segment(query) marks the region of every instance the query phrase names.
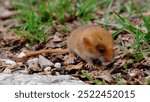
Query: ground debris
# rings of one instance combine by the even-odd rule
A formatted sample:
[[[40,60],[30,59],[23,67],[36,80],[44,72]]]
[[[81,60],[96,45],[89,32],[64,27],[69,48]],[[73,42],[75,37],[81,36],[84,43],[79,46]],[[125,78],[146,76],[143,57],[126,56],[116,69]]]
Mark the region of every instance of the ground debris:
[[[22,20],[15,17],[17,15],[25,12],[23,11],[17,10],[13,7],[12,2],[14,0],[0,0],[0,74],[5,77],[9,76],[8,82],[16,81],[12,84],[51,84],[50,81],[54,84],[58,82],[60,84],[65,84],[65,82],[71,83],[72,82],[70,75],[74,76],[74,79],[80,79],[85,82],[89,84],[99,84],[110,85],[115,84],[128,85],[145,85],[150,77],[150,55],[149,50],[143,50],[148,48],[150,43],[140,39],[143,37],[142,33],[136,36],[136,32],[141,31],[144,35],[148,32],[142,19],[142,15],[145,16],[145,20],[150,14],[150,9],[143,10],[139,16],[135,11],[135,8],[130,8],[129,4],[131,5],[130,0],[124,1],[120,3],[117,1],[111,3],[109,13],[106,7],[95,8],[93,15],[94,18],[87,20],[82,18],[87,15],[82,14],[78,17],[77,15],[79,12],[75,16],[70,16],[66,12],[64,16],[62,15],[62,19],[67,18],[61,21],[56,18],[59,18],[56,12],[52,13],[52,16],[48,15],[48,17],[53,19],[55,21],[46,21],[45,13],[47,17],[47,8],[45,9],[44,13],[41,12],[32,5],[29,6],[33,11],[35,10],[35,18],[31,24],[27,24],[26,20]],[[68,53],[62,54],[42,53],[34,55],[33,53],[37,51],[48,49],[55,49],[59,48],[63,49],[67,48],[67,38],[71,31],[79,27],[84,24],[95,25],[100,25],[105,28],[109,30],[114,37],[114,43],[115,45],[113,51],[114,55],[114,59],[109,66],[101,66],[106,69],[96,68],[86,68],[86,62],[85,62],[77,56],[74,64],[66,64]],[[28,33],[35,35],[40,32],[37,43],[29,39],[33,36],[28,35]],[[47,40],[43,42],[39,40],[42,35],[43,33],[47,36]],[[21,35],[23,30],[27,33],[22,36],[28,36],[28,39],[18,36],[17,34]],[[117,16],[114,11],[121,17],[123,21],[118,22]],[[50,79],[51,75],[58,76],[60,79]],[[127,29],[122,23],[130,23],[127,25],[131,30]],[[139,9],[142,4],[133,2]],[[138,46],[132,46],[136,43],[138,43],[141,45],[137,51]],[[8,84],[4,79],[2,84]],[[33,77],[34,81],[30,78],[29,74]],[[62,78],[64,74],[68,76],[63,78]],[[36,16],[43,20],[36,19]],[[23,80],[22,83],[16,80]],[[18,30],[22,31],[16,34],[16,31],[20,31]],[[119,33],[115,35],[116,31],[119,31]],[[33,54],[33,56],[28,56],[28,54]],[[139,30],[134,31],[137,27]],[[75,1],[72,0],[71,2],[74,3]],[[73,7],[70,11],[75,9]],[[26,31],[27,28],[30,32]],[[40,79],[44,82],[41,83]],[[45,3],[45,0],[41,1]],[[99,6],[99,0],[97,4]],[[41,25],[38,25],[40,21]],[[66,81],[67,78],[70,81]],[[132,9],[134,11],[131,13]],[[30,27],[32,24],[32,28]],[[34,31],[33,29],[37,29]],[[84,74],[81,72],[85,72]]]
[[[54,66],[54,65],[51,61],[40,55],[38,59],[38,62],[40,66],[42,69],[48,67]]]

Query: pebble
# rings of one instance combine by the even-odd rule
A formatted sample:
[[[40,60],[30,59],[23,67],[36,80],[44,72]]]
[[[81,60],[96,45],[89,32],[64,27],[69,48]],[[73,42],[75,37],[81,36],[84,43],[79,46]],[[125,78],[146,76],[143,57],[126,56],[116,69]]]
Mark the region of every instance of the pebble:
[[[4,62],[5,64],[16,65],[16,62],[12,60],[8,59],[0,59],[0,61]]]
[[[54,67],[60,69],[61,67],[61,63],[57,62],[54,64]]]
[[[42,71],[41,67],[40,69],[38,65],[31,65],[27,68],[31,71],[35,71],[38,72]]]
[[[22,52],[17,56],[20,58],[25,57],[27,55],[23,52]]]
[[[135,73],[130,73],[128,74],[132,77],[136,75]]]
[[[38,65],[38,58],[33,58],[35,59],[31,59],[26,62],[28,66],[37,65]]]
[[[55,73],[57,77],[58,76],[61,74],[58,72]]]
[[[11,69],[7,68],[2,72],[7,73],[11,73]]]
[[[43,70],[44,68],[54,66],[54,64],[46,58],[40,55],[38,61],[38,63]]]

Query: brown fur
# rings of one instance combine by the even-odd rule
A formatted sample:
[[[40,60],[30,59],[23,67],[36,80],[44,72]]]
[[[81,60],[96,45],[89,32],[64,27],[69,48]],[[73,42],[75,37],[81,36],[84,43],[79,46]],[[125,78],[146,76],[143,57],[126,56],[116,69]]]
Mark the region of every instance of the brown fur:
[[[73,31],[68,39],[68,48],[70,49],[70,53],[73,54],[75,53],[76,54],[84,60],[90,64],[87,66],[93,66],[93,63],[91,59],[97,59],[102,61],[103,62],[110,62],[112,60],[113,56],[113,38],[109,33],[109,32],[99,26],[83,26]],[[73,59],[72,57],[71,60]],[[72,54],[71,56],[73,56]]]

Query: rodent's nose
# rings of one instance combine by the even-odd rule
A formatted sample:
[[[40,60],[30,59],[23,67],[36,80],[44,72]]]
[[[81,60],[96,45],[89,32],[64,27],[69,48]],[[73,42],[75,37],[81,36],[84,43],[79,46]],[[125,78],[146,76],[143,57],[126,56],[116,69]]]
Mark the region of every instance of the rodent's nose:
[[[97,58],[91,58],[92,61],[94,65],[99,64],[103,63],[100,61],[102,60],[100,60]]]
[[[113,59],[112,55],[105,55],[107,56],[103,56],[99,57],[100,62],[101,60],[102,65],[106,66],[113,62]]]
[[[108,65],[113,63],[114,61],[114,59],[109,60],[111,61],[106,61],[102,62],[103,65],[108,66]]]

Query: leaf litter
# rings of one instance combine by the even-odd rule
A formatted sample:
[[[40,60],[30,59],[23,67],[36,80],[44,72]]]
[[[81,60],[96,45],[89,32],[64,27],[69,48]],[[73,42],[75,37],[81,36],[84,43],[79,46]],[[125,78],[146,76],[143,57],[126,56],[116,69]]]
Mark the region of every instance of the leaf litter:
[[[32,74],[36,73],[39,74],[52,74],[50,75],[68,74],[80,79],[90,84],[141,84],[139,85],[147,84],[147,78],[150,77],[150,53],[145,51],[144,55],[148,58],[139,60],[135,60],[135,57],[131,55],[129,50],[132,46],[136,40],[132,33],[125,30],[121,32],[120,32],[118,36],[115,40],[114,53],[114,62],[110,65],[108,66],[104,69],[87,69],[85,66],[86,63],[84,61],[77,57],[75,64],[71,64],[69,65],[65,64],[65,58],[69,55],[67,54],[42,54],[45,58],[49,60],[53,63],[57,63],[58,62],[60,63],[62,68],[57,68],[53,66],[47,66],[41,69],[39,64],[34,64],[29,66],[26,62],[31,59],[38,58],[38,56],[36,56],[30,57],[23,61],[16,61],[17,65],[8,64],[3,61],[0,61],[0,72],[3,73],[18,73],[16,72],[22,73],[27,72],[25,73]],[[18,19],[15,19],[12,17],[22,12],[16,11],[11,8],[12,6],[9,0],[5,0],[8,2],[5,4],[1,3],[0,14],[0,58],[5,58],[14,60],[13,59],[13,55],[18,55],[27,49],[34,50],[48,49],[63,48],[67,48],[66,40],[69,35],[70,32],[66,33],[63,29],[60,28],[61,24],[54,24],[52,25],[56,28],[52,30],[51,31],[48,27],[46,32],[50,32],[54,34],[49,36],[48,35],[48,40],[44,43],[34,43],[33,46],[26,48],[28,41],[25,39],[15,34],[10,29],[23,22]],[[76,28],[81,25],[81,24],[80,20],[71,18],[71,21],[63,22],[72,30]],[[89,24],[97,24],[98,21],[102,26],[104,23],[103,16],[106,10],[102,11],[97,10],[96,12],[95,12],[97,16],[99,15],[102,20],[100,21],[94,20],[96,21],[89,21]],[[139,26],[141,26],[140,20],[138,16],[133,16],[135,17],[130,18],[130,22],[138,27]],[[110,32],[114,32],[116,30],[121,28],[123,26],[116,26],[117,24],[116,22],[115,29],[110,27]],[[117,5],[113,5],[110,14],[114,15],[113,14],[113,9],[117,8]],[[147,12],[143,12],[143,15],[149,15],[149,11],[145,11]],[[123,11],[122,14],[126,14],[128,13]],[[114,20],[111,17],[110,20]],[[108,25],[112,27],[112,24]],[[83,75],[82,71],[85,72]]]

